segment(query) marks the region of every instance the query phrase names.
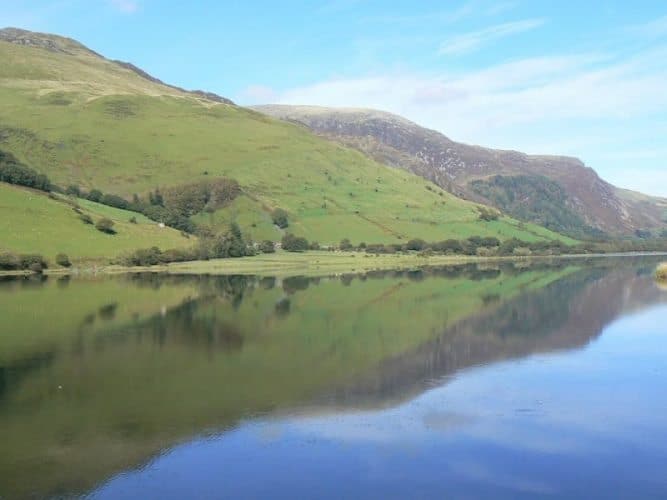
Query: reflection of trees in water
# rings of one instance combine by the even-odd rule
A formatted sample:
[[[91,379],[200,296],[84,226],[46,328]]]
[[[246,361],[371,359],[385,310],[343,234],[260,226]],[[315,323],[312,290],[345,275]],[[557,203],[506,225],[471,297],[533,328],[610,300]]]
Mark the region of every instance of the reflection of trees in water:
[[[666,301],[667,297],[656,290],[652,283],[652,275],[636,268],[622,268],[614,270],[599,268],[583,269],[558,280],[538,290],[532,290],[504,303],[500,296],[489,296],[485,302],[488,309],[448,327],[434,340],[384,362],[370,373],[319,397],[317,401],[326,404],[335,404],[367,406],[384,405],[411,397],[432,386],[435,380],[451,375],[463,369],[534,354],[582,347],[601,334],[605,327],[625,313]]]
[[[313,279],[308,277],[302,276],[295,276],[293,277],[285,278],[282,283],[283,289],[288,295],[292,295],[298,291],[302,291],[307,290],[313,280]]]
[[[118,306],[117,302],[107,304],[99,308],[98,313],[100,319],[108,321],[115,318]]]
[[[275,312],[277,317],[283,317],[287,316],[290,312],[291,307],[291,303],[289,298],[283,298],[275,304]]]

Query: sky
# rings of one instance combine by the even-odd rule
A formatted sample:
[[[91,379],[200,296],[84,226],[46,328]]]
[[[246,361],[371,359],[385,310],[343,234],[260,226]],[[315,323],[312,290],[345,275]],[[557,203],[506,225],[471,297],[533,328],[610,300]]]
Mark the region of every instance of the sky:
[[[110,58],[130,61],[164,81],[187,88],[210,90],[244,105],[275,103],[374,108],[396,113],[458,141],[525,152],[577,156],[613,184],[667,197],[667,0],[604,1],[490,0],[325,0],[321,1],[117,0],[0,0],[0,24],[70,36]]]

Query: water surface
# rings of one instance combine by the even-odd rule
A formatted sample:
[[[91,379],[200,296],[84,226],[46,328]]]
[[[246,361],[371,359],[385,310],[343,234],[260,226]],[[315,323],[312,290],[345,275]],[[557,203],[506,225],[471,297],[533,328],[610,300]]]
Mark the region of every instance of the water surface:
[[[666,498],[667,490],[667,296],[652,281],[653,260],[610,259],[533,265],[467,266],[317,278],[285,278],[135,275],[94,278],[13,278],[0,280],[0,498],[88,497],[93,498],[524,498]]]

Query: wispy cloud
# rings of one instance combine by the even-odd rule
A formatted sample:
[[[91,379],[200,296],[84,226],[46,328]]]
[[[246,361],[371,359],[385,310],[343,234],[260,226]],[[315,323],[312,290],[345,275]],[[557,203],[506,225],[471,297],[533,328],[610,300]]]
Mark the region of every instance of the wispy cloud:
[[[484,12],[487,16],[493,16],[501,14],[516,8],[517,6],[517,2],[501,2],[503,3],[498,3],[487,8]]]
[[[667,36],[667,15],[642,24],[634,25],[630,27],[630,32],[634,34],[654,38],[658,38],[663,36]]]
[[[440,47],[439,53],[445,55],[456,55],[470,52],[501,38],[529,31],[537,28],[541,26],[545,23],[545,19],[525,19],[496,25],[480,30],[457,35],[443,42]]]
[[[356,78],[335,78],[281,92],[274,96],[273,102],[289,104],[317,104],[327,106],[375,108],[396,113],[427,127],[439,130],[457,140],[494,147],[523,150],[527,152],[578,155],[592,166],[605,171],[612,181],[623,182],[624,186],[665,195],[667,191],[651,183],[649,177],[640,173],[665,170],[664,155],[634,155],[639,145],[661,144],[664,131],[657,127],[658,121],[646,118],[667,113],[667,95],[664,91],[664,83],[667,79],[667,46],[642,51],[629,56],[597,52],[555,55],[520,59],[466,72],[430,74],[400,71]],[[630,157],[641,163],[643,170],[629,169]],[[637,133],[638,140],[630,136],[630,132]]]
[[[130,14],[135,13],[139,9],[139,5],[137,1],[131,0],[110,0],[110,3],[114,8],[123,13]]]

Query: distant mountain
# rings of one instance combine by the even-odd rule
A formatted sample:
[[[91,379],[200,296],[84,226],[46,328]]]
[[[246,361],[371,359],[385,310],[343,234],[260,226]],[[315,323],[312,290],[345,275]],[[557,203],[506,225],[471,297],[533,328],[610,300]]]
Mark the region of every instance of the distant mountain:
[[[439,132],[427,129],[396,115],[375,110],[326,108],[310,106],[268,105],[254,108],[275,117],[304,125],[320,135],[358,149],[380,162],[407,170],[428,179],[450,192],[468,199],[492,205],[515,217],[579,237],[599,236],[605,233],[612,235],[645,235],[647,230],[657,235],[666,228],[667,199],[652,197],[617,188],[600,178],[594,170],[585,166],[579,159],[562,156],[540,156],[511,151],[497,150],[455,142]]]

